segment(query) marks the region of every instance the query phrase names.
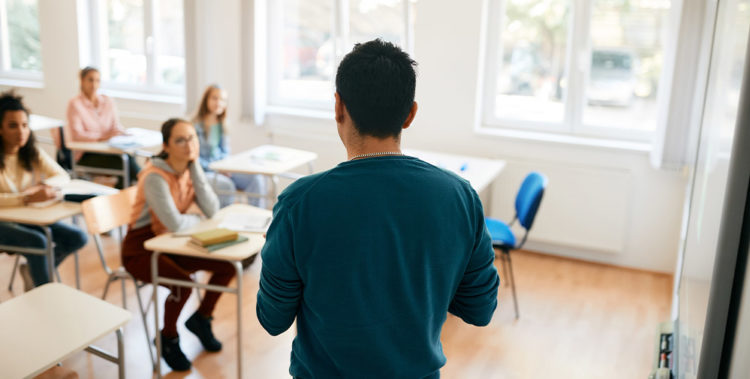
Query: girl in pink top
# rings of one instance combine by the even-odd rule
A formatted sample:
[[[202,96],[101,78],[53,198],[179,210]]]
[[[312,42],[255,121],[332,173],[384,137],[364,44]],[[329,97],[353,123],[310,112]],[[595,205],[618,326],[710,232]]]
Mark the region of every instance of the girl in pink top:
[[[87,67],[80,71],[80,82],[81,93],[71,99],[68,104],[67,111],[67,124],[65,130],[66,141],[83,142],[105,141],[115,136],[125,132],[117,117],[117,113],[114,103],[108,96],[97,93],[100,86],[100,74],[97,68]],[[116,169],[122,169],[122,159],[118,155],[94,153],[85,153],[77,152],[74,157],[79,165],[92,167]],[[140,169],[132,156],[129,160],[130,177],[135,178]],[[118,188],[123,188],[121,177],[118,183]]]

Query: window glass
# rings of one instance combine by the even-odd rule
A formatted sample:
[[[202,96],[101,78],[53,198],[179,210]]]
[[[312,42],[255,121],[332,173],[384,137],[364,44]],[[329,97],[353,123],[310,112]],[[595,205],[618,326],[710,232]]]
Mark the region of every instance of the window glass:
[[[357,43],[366,42],[373,39],[378,38],[391,42],[402,47],[406,46],[405,35],[404,30],[406,26],[403,14],[403,0],[353,0],[349,6],[349,45],[347,51]]]
[[[335,45],[333,29],[333,23],[334,17],[332,0],[284,0],[282,8],[283,40],[283,45],[281,53],[281,81],[279,90],[281,98],[302,99],[320,101],[329,100],[332,96],[331,80],[335,75]]]
[[[107,48],[104,54],[103,79],[108,81],[131,84],[147,84],[147,62],[144,45],[144,17],[143,0],[108,0],[107,17]]]
[[[180,86],[184,85],[185,79],[184,27],[183,20],[184,20],[183,11],[182,0],[158,0],[157,4],[156,41],[156,79],[158,84]]]
[[[503,11],[498,51],[499,62],[494,113],[497,118],[547,122],[562,122],[564,117],[564,101],[567,45],[571,7],[570,1],[564,0],[532,1],[526,0],[506,0],[503,5]]]
[[[9,51],[10,53],[10,69],[41,72],[41,49],[39,33],[38,10],[37,0],[6,0],[7,14]]]
[[[670,4],[670,0],[593,0],[590,32],[591,42],[591,52],[587,78],[585,106],[583,114],[583,123],[587,125],[615,128],[637,129],[651,131],[656,130],[657,106],[657,95],[663,60],[663,51],[665,30]]]

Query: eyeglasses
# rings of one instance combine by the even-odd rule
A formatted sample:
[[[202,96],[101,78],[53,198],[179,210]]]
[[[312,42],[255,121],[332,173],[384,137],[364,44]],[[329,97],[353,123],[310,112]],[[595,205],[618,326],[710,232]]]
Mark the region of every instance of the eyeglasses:
[[[182,137],[181,137],[174,140],[174,144],[179,147],[185,147],[190,142],[194,140],[195,135],[192,135],[186,138]]]

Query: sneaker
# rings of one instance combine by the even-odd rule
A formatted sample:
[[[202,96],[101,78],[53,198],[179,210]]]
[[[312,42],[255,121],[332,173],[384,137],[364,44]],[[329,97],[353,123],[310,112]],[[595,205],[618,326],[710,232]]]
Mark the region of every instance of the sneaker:
[[[186,322],[184,326],[198,337],[205,350],[211,352],[219,352],[222,348],[222,344],[215,337],[212,331],[211,326],[212,317],[207,318],[196,311]]]
[[[35,286],[29,270],[28,263],[21,263],[19,266],[19,272],[22,279],[24,283],[24,292],[28,292],[34,288]]]
[[[179,337],[169,338],[161,334],[162,353],[162,357],[173,371],[186,371],[191,369],[191,363],[187,358],[182,351],[179,344]],[[156,340],[154,340],[154,344],[156,344]]]

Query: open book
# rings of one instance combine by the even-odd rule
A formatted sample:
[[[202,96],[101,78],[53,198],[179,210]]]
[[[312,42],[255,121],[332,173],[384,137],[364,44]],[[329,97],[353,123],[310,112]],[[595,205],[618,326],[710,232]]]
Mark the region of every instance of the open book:
[[[138,128],[128,128],[126,132],[127,134],[115,136],[109,139],[108,144],[113,147],[125,150],[128,149],[155,146],[162,144],[162,136],[160,132],[153,130]]]
[[[255,214],[241,213],[233,213],[225,216],[219,226],[230,230],[248,232],[254,232],[263,233],[267,231],[271,221],[271,216],[260,216]]]

